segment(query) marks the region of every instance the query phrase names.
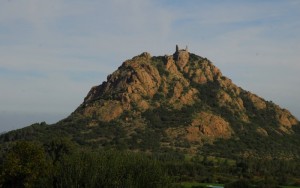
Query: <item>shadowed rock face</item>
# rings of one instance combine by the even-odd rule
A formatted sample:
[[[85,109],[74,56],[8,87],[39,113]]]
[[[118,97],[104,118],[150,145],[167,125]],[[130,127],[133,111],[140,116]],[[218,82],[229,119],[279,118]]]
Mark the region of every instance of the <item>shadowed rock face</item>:
[[[173,57],[176,63],[180,70],[183,70],[184,66],[185,67],[189,60],[189,52],[186,50],[177,50],[173,55]]]
[[[244,90],[236,85],[229,79],[222,75],[221,71],[216,67],[207,59],[177,48],[175,53],[172,55],[153,57],[148,53],[144,53],[124,62],[117,70],[107,77],[107,81],[98,86],[93,87],[85,97],[84,101],[78,108],[69,118],[77,117],[84,118],[88,118],[92,122],[93,126],[101,126],[101,122],[107,122],[116,121],[128,131],[127,135],[129,138],[134,129],[140,128],[144,130],[148,127],[159,126],[161,131],[168,142],[160,142],[166,147],[171,147],[176,142],[173,140],[188,142],[191,144],[190,151],[194,151],[196,147],[206,142],[212,142],[216,139],[229,139],[235,137],[239,137],[240,132],[253,130],[255,134],[266,137],[270,134],[284,135],[289,134],[293,134],[293,126],[298,125],[298,120],[288,111],[280,108],[279,106],[267,101],[256,95]],[[175,111],[178,115],[174,116]]]

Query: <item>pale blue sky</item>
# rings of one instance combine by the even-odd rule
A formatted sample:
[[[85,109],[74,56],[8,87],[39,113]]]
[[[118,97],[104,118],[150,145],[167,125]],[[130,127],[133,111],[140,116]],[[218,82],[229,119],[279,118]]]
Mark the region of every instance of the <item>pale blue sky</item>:
[[[108,74],[112,73],[123,61],[148,50],[153,55],[173,54],[176,43],[183,47],[188,44],[190,52],[209,58],[228,77],[235,83],[245,89],[255,93],[288,109],[300,119],[300,0],[255,0],[251,1],[209,0],[205,1],[195,0],[186,1],[178,0],[39,0],[0,0],[0,126],[0,132],[9,130],[45,120],[52,123],[70,114],[83,100],[90,88],[105,81]]]

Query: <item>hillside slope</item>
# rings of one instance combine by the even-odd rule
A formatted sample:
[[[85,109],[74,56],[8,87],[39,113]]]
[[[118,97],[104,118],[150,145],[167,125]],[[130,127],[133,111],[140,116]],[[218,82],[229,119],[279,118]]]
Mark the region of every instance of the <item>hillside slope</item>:
[[[54,125],[48,126],[37,124],[27,128],[11,132],[0,137],[1,142],[12,141],[18,139],[38,139],[42,140],[54,136],[65,136],[80,144],[99,148],[99,147],[149,151],[173,151],[181,153],[198,154],[208,153],[212,155],[229,157],[242,155],[247,156],[251,155],[268,156],[275,155],[279,157],[292,158],[300,156],[300,149],[296,146],[300,144],[299,129],[299,122],[288,110],[280,108],[279,106],[237,86],[207,59],[188,52],[188,50],[179,50],[177,46],[175,53],[171,55],[153,57],[148,53],[144,53],[124,62],[115,72],[108,76],[106,81],[90,90],[83,102],[70,116]]]

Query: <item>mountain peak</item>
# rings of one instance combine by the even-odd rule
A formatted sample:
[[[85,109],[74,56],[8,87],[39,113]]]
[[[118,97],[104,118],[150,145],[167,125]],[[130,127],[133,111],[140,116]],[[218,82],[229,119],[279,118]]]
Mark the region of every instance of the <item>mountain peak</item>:
[[[108,76],[106,81],[99,85],[91,88],[83,102],[70,116],[54,125],[42,130],[60,133],[60,130],[78,143],[90,145],[97,147],[123,147],[134,150],[161,151],[174,151],[182,153],[197,153],[214,151],[214,155],[224,155],[224,151],[230,150],[229,154],[237,156],[262,153],[262,155],[273,154],[295,156],[300,157],[298,147],[300,128],[298,120],[287,110],[281,108],[277,105],[237,86],[228,78],[222,75],[221,71],[208,59],[191,53],[187,49],[179,49],[177,45],[175,54],[162,56],[151,56],[147,51],[122,63],[118,69]],[[1,137],[0,139],[13,140],[13,134],[8,134]],[[296,148],[296,153],[288,148]],[[18,131],[16,135],[24,133]]]
[[[172,141],[167,144],[172,144],[176,142],[184,143],[188,142],[191,146],[189,151],[194,153],[196,147],[207,142],[213,142],[217,139],[223,139],[240,138],[241,134],[249,133],[263,136],[276,135],[280,136],[294,134],[293,127],[300,122],[289,112],[270,102],[237,86],[228,78],[222,75],[221,71],[207,59],[188,52],[187,48],[179,49],[177,45],[174,55],[152,56],[146,52],[125,61],[117,70],[107,77],[107,81],[98,86],[93,87],[85,98],[83,103],[78,108],[69,118],[76,117],[84,118],[88,120],[87,126],[101,126],[106,123],[118,121],[119,126],[124,126],[129,140],[136,130],[144,131],[149,128],[158,127],[164,136]],[[164,144],[162,140],[159,144]]]

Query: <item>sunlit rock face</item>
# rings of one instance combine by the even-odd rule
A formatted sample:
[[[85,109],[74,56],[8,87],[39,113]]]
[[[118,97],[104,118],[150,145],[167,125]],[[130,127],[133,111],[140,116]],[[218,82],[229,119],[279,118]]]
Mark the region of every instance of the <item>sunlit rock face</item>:
[[[174,55],[152,56],[146,52],[127,60],[100,85],[92,87],[82,103],[69,118],[87,118],[87,126],[100,126],[104,123],[115,122],[125,129],[126,139],[130,139],[137,129],[144,131],[152,129],[158,131],[157,126],[164,139],[160,140],[161,146],[173,148],[180,147],[175,144],[188,142],[191,147],[187,151],[194,152],[206,142],[212,143],[218,139],[241,139],[239,134],[251,131],[259,136],[267,137],[273,134],[280,136],[294,134],[293,127],[299,124],[298,120],[288,111],[279,107],[279,106],[237,86],[228,78],[222,75],[221,71],[207,59],[190,53],[187,48],[180,50],[177,45]]]

